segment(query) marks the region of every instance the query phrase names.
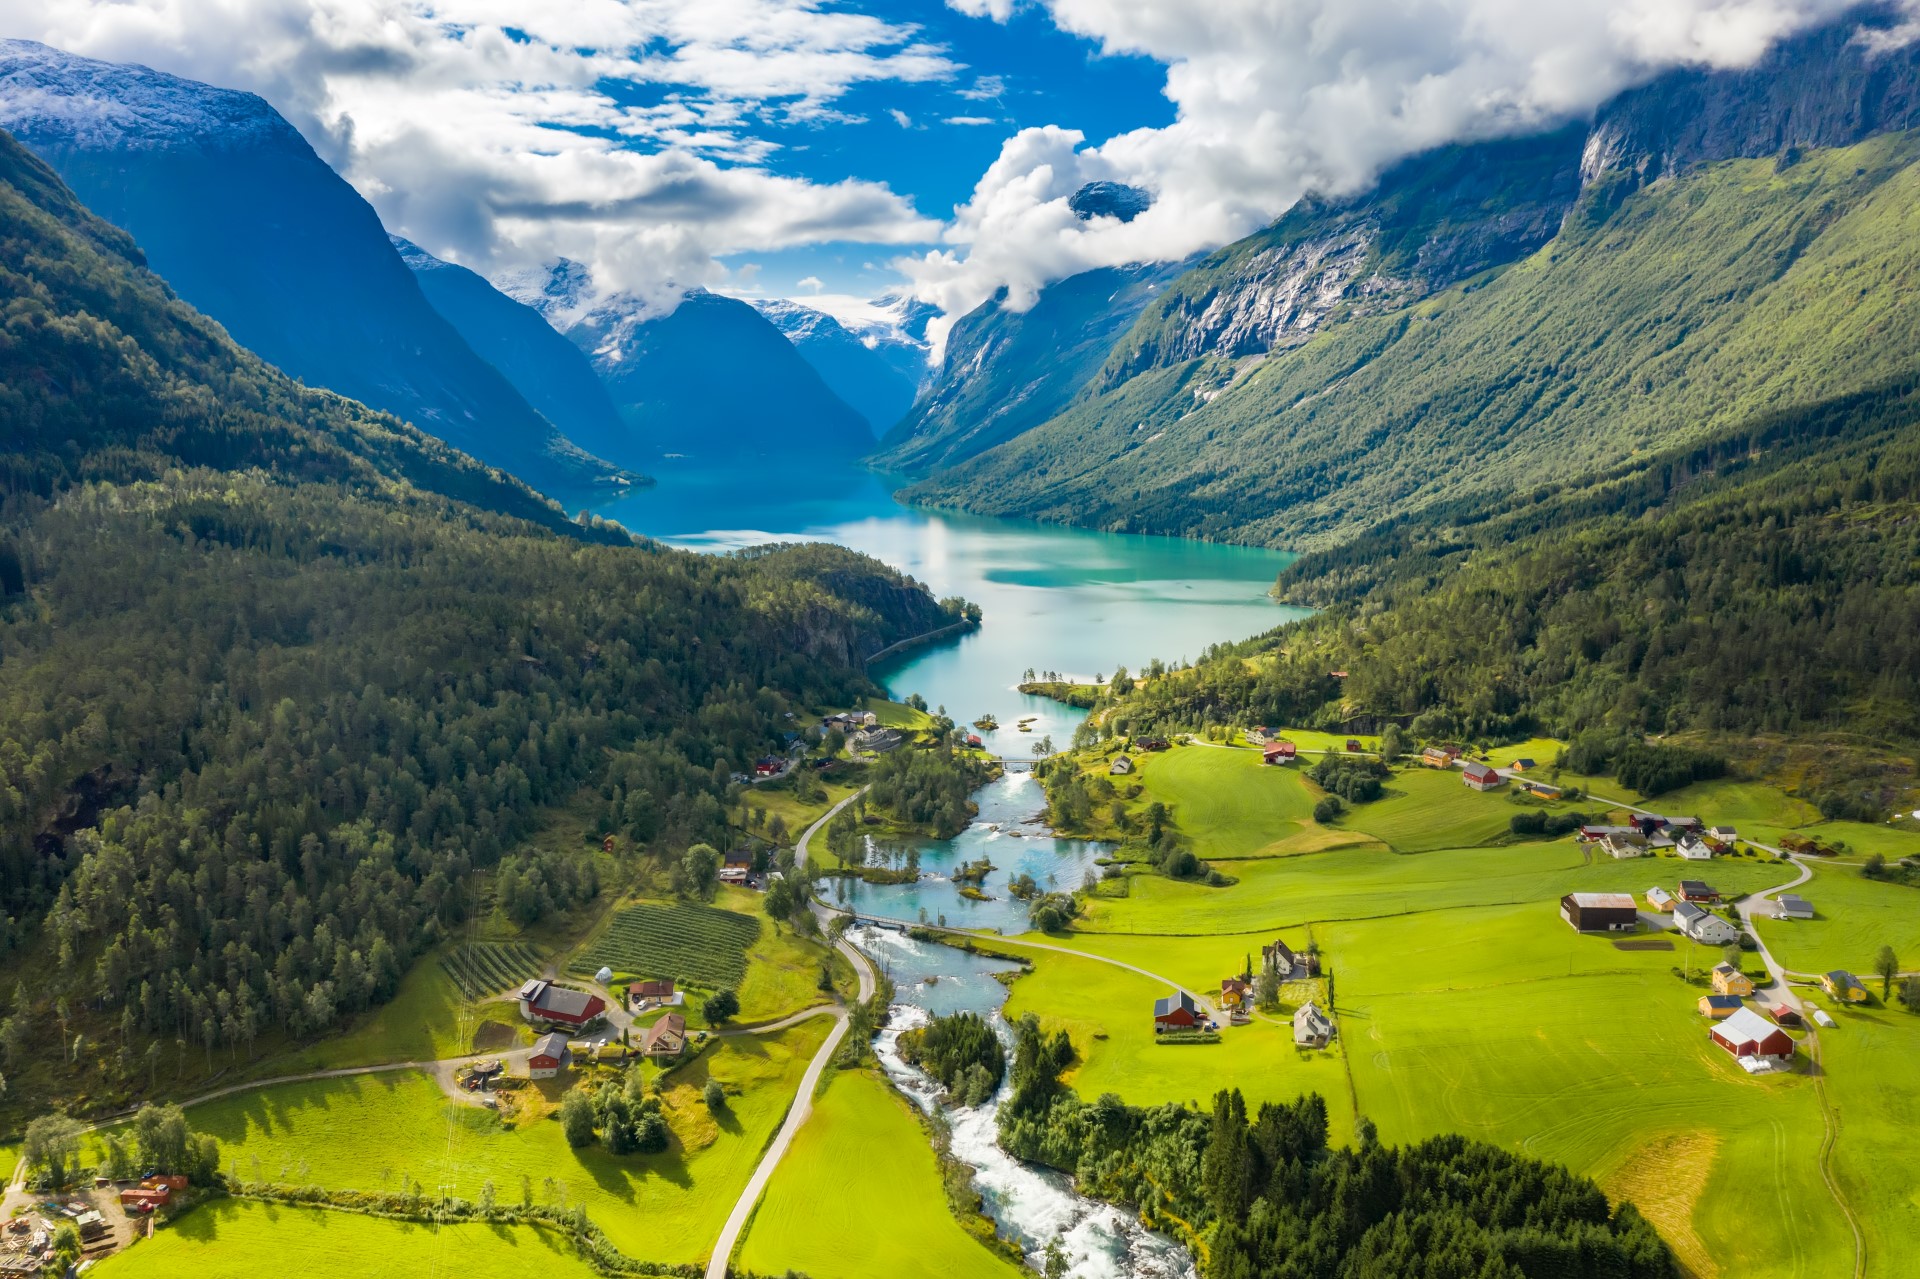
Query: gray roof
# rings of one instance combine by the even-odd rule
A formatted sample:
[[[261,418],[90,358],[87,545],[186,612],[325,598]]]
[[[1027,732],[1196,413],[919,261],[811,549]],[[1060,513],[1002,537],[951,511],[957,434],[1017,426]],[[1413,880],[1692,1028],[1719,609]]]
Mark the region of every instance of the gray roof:
[[[533,1056],[538,1057],[545,1056],[565,1061],[568,1053],[568,1041],[565,1035],[555,1032],[541,1037],[534,1043]]]
[[[1673,912],[1674,917],[1683,923],[1690,922],[1707,914],[1703,909],[1691,902],[1681,900],[1676,902]]]
[[[1183,990],[1174,994],[1157,1000],[1154,1007],[1154,1014],[1156,1018],[1168,1015],[1178,1008],[1183,1008],[1197,1016],[1199,1010],[1194,1000]]]
[[[575,1018],[583,1016],[590,1002],[596,997],[587,992],[542,982],[544,989],[531,1001],[537,1010]]]

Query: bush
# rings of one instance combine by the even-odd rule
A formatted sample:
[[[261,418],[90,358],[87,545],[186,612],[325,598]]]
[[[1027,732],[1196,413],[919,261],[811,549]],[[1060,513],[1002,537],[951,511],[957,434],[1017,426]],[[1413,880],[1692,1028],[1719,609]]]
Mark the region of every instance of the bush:
[[[1345,812],[1345,805],[1338,795],[1328,795],[1320,800],[1314,807],[1312,816],[1315,822],[1324,825],[1336,820]]]
[[[714,1079],[709,1079],[703,1091],[703,1100],[708,1110],[713,1113],[718,1113],[726,1108],[726,1100],[724,1090],[720,1082]]]
[[[702,1014],[709,1025],[719,1025],[736,1015],[739,1010],[739,1001],[736,993],[730,989],[723,989],[706,999],[702,1006]]]

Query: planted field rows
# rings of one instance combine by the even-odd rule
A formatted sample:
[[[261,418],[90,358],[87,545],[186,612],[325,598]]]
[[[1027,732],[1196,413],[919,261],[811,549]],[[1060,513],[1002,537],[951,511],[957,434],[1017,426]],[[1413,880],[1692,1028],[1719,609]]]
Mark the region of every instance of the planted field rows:
[[[605,933],[581,954],[574,964],[575,971],[592,972],[604,965],[620,973],[646,978],[670,978],[686,983],[715,988],[737,986],[746,973],[745,950],[759,939],[759,920],[731,911],[696,905],[639,904],[617,912]]]
[[[471,1000],[513,989],[539,973],[541,962],[539,953],[524,943],[483,943],[464,945],[445,956],[440,962],[464,997]]]

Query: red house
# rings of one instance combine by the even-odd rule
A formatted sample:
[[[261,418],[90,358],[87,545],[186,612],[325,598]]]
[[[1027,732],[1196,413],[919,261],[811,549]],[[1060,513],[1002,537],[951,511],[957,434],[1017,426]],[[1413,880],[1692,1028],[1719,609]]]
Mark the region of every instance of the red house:
[[[1359,739],[1347,739],[1345,749],[1349,752],[1360,752],[1364,750],[1363,745]]]
[[[581,991],[557,986],[543,979],[534,979],[526,983],[518,993],[521,1014],[527,1021],[549,1023],[574,1028],[586,1026],[604,1015],[607,1005],[600,997]]]
[[[1203,1018],[1198,1005],[1185,991],[1156,1000],[1154,1008],[1154,1025],[1156,1033],[1193,1029],[1200,1025]]]
[[[1295,744],[1289,741],[1275,741],[1267,743],[1263,749],[1263,761],[1268,764],[1291,763],[1297,758],[1297,749]]]

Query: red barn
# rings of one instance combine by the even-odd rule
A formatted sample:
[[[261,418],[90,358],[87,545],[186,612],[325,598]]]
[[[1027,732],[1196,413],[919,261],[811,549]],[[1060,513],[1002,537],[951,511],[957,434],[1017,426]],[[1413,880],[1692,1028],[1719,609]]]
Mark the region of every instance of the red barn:
[[[1154,1008],[1154,1024],[1156,1033],[1194,1029],[1202,1022],[1202,1015],[1198,1006],[1191,996],[1183,991],[1156,1001]]]
[[[1772,1065],[1782,1065],[1792,1057],[1795,1047],[1792,1037],[1749,1008],[1743,1008],[1712,1027],[1711,1038],[1730,1054],[1742,1059],[1751,1058]]]
[[[535,979],[526,983],[518,993],[521,1015],[530,1022],[562,1025],[572,1028],[583,1027],[603,1016],[607,1006],[604,1000],[586,992],[557,986],[542,979]]]

